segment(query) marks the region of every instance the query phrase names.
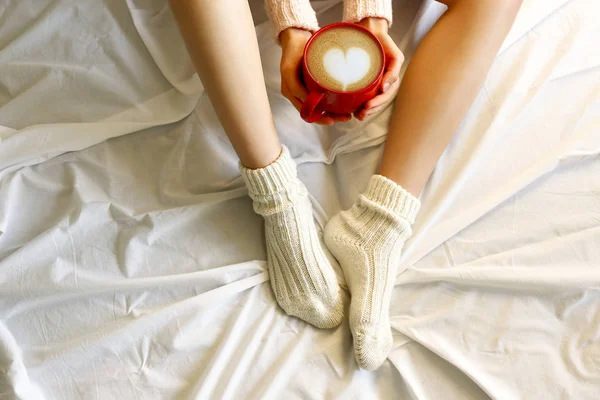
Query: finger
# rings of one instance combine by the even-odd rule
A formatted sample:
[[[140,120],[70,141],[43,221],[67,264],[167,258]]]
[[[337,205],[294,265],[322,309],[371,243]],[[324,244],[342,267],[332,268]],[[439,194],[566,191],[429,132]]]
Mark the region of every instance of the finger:
[[[391,86],[391,84],[398,80],[402,65],[404,61],[404,55],[389,36],[386,36],[383,41],[384,41],[383,45],[386,50],[387,61],[386,72],[382,80],[383,84],[382,88],[384,92]]]
[[[383,75],[382,82],[381,91],[384,93],[390,91],[390,90],[395,83],[399,82],[399,76],[393,72],[387,72]]]
[[[303,102],[298,99],[294,97],[292,97],[290,101],[291,101],[295,108],[300,112],[301,112],[303,106]]]
[[[293,96],[290,91],[286,83],[282,82],[282,88],[281,86],[282,93],[294,106],[300,113],[303,106],[303,102],[299,99]],[[319,125],[333,125],[336,121],[333,117],[329,115],[326,115],[315,122],[315,123]],[[351,116],[336,115],[339,117],[348,117],[344,121],[350,120]]]
[[[370,109],[367,109],[364,105],[354,113],[354,117],[359,120],[362,121],[365,119]]]
[[[301,114],[301,111],[303,106],[303,102],[299,99],[291,95],[291,94],[286,84],[282,84],[282,93],[294,106]],[[316,124],[321,125],[333,125],[334,121],[332,118],[326,115],[320,119],[315,122]]]
[[[298,113],[302,114],[302,107],[304,103],[295,97],[291,95],[289,90],[285,84],[281,84],[281,92],[285,97],[287,99],[290,101],[296,110],[298,110]]]
[[[324,116],[319,120],[315,122],[316,124],[321,125],[333,125],[335,122],[332,118],[328,116]]]
[[[368,110],[364,107],[361,107],[356,113],[355,111],[354,117],[359,120],[362,121],[366,118]]]
[[[386,105],[385,104],[368,110],[365,110],[365,118],[369,116],[373,115],[379,112],[384,109]]]
[[[370,100],[364,105],[364,109],[367,110],[383,105],[389,102],[393,96],[394,94],[390,91],[387,92],[379,95]]]
[[[358,120],[363,121],[368,117],[375,114],[384,109],[386,105],[385,104],[380,106],[369,109],[364,109],[360,111],[360,113],[355,115],[355,116]]]
[[[376,103],[374,102],[365,106],[354,116],[358,118],[356,119],[362,120],[369,116],[378,112],[387,107],[393,99],[395,92],[390,91],[377,97],[382,97],[389,96],[389,98],[384,100],[380,103]]]
[[[308,92],[301,81],[300,76],[300,63],[301,59],[291,62],[287,62],[283,63],[281,67],[282,81],[285,81],[289,89],[291,94],[295,97],[299,98],[301,101],[305,101],[306,97],[308,96]]]
[[[293,96],[301,100],[301,101],[305,101],[308,95],[308,91],[300,80],[299,75],[296,75],[288,81],[288,86]]]
[[[340,118],[336,119],[336,122],[347,122],[351,120],[352,118],[352,116],[344,116],[342,117],[338,117]]]
[[[335,122],[346,122],[352,119],[352,115],[348,114],[328,114],[328,116],[332,118]]]
[[[399,81],[395,81],[392,85],[387,91],[377,96],[365,103],[364,108],[369,109],[385,104],[392,100],[396,93],[399,86]]]
[[[292,95],[291,94],[286,84],[282,82],[282,89],[281,87],[282,95],[285,97],[291,102],[296,109],[297,109],[300,113],[304,103]]]

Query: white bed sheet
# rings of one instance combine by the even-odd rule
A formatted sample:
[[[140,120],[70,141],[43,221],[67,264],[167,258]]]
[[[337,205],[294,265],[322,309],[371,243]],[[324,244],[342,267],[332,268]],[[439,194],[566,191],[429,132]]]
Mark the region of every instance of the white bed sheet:
[[[595,399],[600,391],[600,118],[600,4],[595,0],[526,0],[478,98],[422,194],[423,208],[405,251],[391,307],[395,344],[387,362],[376,373],[357,370],[347,323],[332,331],[320,331],[284,314],[275,303],[268,284],[261,219],[254,214],[236,167],[236,159],[185,53],[165,0],[11,1],[0,4],[0,399],[220,398]],[[390,109],[365,124],[351,123],[331,129],[305,124],[279,93],[278,50],[262,12],[254,8],[266,79],[278,130],[299,164],[299,172],[314,197],[315,217],[321,227],[338,209],[349,206],[365,185],[380,156]],[[393,34],[409,58],[417,42],[444,10],[437,2],[396,2]],[[314,2],[322,24],[339,19],[340,1]]]

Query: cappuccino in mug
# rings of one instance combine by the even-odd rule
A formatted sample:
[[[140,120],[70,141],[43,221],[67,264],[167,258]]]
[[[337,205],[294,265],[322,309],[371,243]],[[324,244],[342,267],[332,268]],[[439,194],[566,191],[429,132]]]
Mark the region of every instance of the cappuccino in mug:
[[[376,80],[381,70],[383,59],[379,45],[369,34],[360,30],[342,26],[327,30],[315,37],[307,53],[307,64],[309,72],[319,84],[328,89],[343,92],[351,92],[363,89]]]

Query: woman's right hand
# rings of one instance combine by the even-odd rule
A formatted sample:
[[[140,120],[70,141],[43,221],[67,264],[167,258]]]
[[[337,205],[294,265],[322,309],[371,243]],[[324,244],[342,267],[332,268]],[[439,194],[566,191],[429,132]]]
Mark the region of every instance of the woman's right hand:
[[[282,48],[282,57],[280,66],[281,78],[281,92],[294,106],[300,112],[304,102],[308,95],[308,91],[301,80],[302,62],[305,46],[312,35],[309,31],[303,29],[293,28],[288,28],[281,32],[280,37]],[[331,125],[337,122],[345,122],[351,119],[351,115],[333,115],[327,114],[315,123],[325,125]]]

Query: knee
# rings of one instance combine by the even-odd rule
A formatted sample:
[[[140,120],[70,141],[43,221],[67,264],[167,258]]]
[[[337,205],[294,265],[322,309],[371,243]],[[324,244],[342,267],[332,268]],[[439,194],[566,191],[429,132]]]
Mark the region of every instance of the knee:
[[[489,15],[494,15],[498,17],[506,16],[510,16],[514,17],[517,13],[523,1],[524,0],[437,0],[447,6],[449,10],[464,8],[474,11],[481,11]]]

